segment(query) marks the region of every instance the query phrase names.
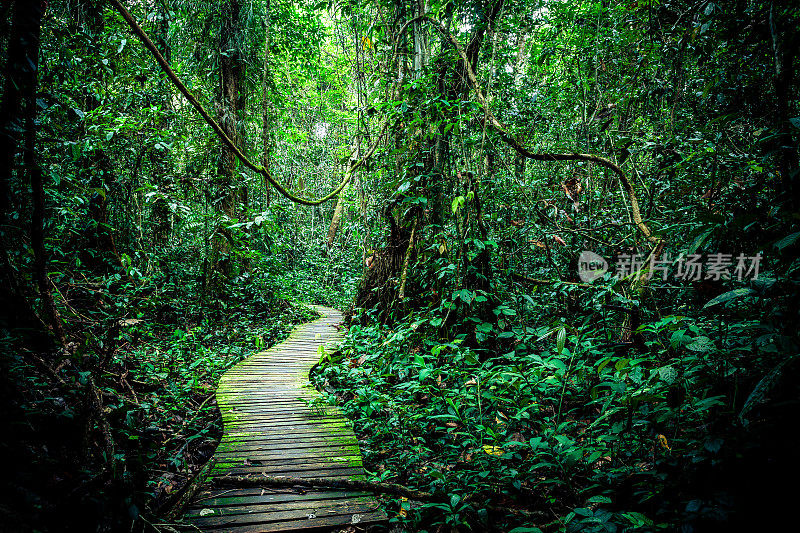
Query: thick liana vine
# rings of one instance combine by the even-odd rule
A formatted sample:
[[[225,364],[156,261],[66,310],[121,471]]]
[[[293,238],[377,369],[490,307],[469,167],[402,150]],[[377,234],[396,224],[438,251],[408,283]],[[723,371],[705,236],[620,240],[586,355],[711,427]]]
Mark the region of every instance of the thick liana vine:
[[[533,152],[520,143],[495,116],[490,109],[470,62],[460,42],[437,20],[428,15],[419,15],[405,22],[398,33],[397,40],[406,32],[410,25],[416,22],[427,22],[434,26],[453,46],[463,63],[467,78],[490,125],[500,134],[501,138],[519,154],[524,157],[538,161],[583,161],[595,163],[610,170],[616,174],[629,198],[632,218],[636,226],[646,239],[655,245],[659,244],[663,239],[654,235],[642,218],[638,200],[633,186],[623,170],[618,165],[606,158],[594,154],[572,153],[545,153]]]
[[[146,33],[137,22],[132,15],[119,0],[108,0],[111,5],[124,19],[137,37],[147,49],[155,58],[161,69],[212,129],[229,150],[247,167],[263,177],[285,197],[295,203],[306,205],[318,205],[337,197],[351,179],[354,171],[363,165],[376,150],[389,122],[384,123],[380,133],[361,159],[349,165],[341,182],[331,192],[324,196],[316,199],[305,198],[294,194],[278,182],[266,168],[251,161],[224,131],[217,121],[212,118],[203,106],[180,79]]]

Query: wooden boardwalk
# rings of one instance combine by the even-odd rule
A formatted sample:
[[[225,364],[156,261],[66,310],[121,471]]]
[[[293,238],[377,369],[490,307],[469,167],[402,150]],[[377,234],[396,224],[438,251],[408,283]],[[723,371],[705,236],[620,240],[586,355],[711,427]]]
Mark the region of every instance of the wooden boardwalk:
[[[216,395],[224,426],[224,434],[215,454],[216,463],[210,477],[249,475],[253,477],[261,475],[345,479],[365,479],[361,455],[353,432],[338,409],[323,402],[319,394],[308,381],[309,370],[320,360],[319,347],[335,341],[340,335],[335,326],[341,322],[341,314],[332,308],[313,306],[324,317],[297,327],[286,341],[241,362],[223,375]],[[328,531],[353,525],[358,529],[387,519],[370,494],[330,489],[254,488],[232,489],[207,485],[200,489],[190,505],[184,520],[200,530],[239,533],[302,531]]]

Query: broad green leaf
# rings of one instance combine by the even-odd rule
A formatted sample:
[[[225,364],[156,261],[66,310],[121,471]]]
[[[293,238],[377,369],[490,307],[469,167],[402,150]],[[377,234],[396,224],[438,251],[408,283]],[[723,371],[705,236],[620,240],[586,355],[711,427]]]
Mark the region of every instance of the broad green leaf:
[[[714,344],[712,340],[708,337],[704,336],[700,336],[695,339],[689,344],[685,347],[688,349],[695,352],[706,352],[714,349]]]
[[[800,237],[800,232],[796,232],[783,238],[776,242],[774,246],[780,250],[782,250],[787,247],[795,243]]]
[[[733,299],[748,295],[754,293],[753,289],[745,288],[738,288],[719,295],[708,302],[703,306],[703,309],[726,302]]]
[[[665,366],[658,369],[658,373],[661,380],[670,385],[677,379],[678,373],[673,367],[669,366]]]

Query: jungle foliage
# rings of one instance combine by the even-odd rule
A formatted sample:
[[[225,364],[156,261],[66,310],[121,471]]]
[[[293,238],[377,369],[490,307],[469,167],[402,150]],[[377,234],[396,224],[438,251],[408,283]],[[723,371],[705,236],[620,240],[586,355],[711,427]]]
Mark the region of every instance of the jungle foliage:
[[[432,504],[382,496],[391,527],[409,531],[538,531],[771,530],[792,514],[792,495],[778,481],[799,475],[792,439],[800,397],[797,290],[800,279],[798,8],[775,0],[609,0],[299,1],[274,0],[12,1],[0,6],[2,63],[0,217],[2,280],[0,285],[2,452],[10,467],[3,479],[0,521],[12,531],[161,530],[179,495],[213,452],[221,428],[212,393],[222,371],[313,317],[302,302],[332,305],[348,312],[349,328],[343,347],[324,356],[312,379],[354,422],[371,480],[399,483],[443,497]],[[610,270],[593,281],[579,275],[584,251],[606,258]],[[206,120],[176,87],[173,74],[209,116]],[[333,200],[307,206],[295,200],[323,198],[342,186]],[[115,5],[123,5],[143,33],[137,34]]]

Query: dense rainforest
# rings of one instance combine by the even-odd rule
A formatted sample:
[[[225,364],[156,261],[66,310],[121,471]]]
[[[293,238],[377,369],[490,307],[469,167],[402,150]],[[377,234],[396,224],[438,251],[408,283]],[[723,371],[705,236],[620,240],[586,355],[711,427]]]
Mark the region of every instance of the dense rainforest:
[[[317,316],[306,304],[325,304],[346,314],[343,344],[321,354],[310,380],[349,419],[360,443],[368,482],[399,485],[434,496],[417,499],[377,492],[388,521],[375,531],[621,532],[626,531],[793,531],[798,463],[794,433],[800,418],[799,307],[800,169],[800,7],[780,0],[293,0],[3,0],[0,10],[0,202],[0,397],[0,449],[5,467],[0,484],[0,531],[189,531],[180,518],[182,498],[212,456],[223,430],[214,392],[224,371],[287,337],[294,327]]]

